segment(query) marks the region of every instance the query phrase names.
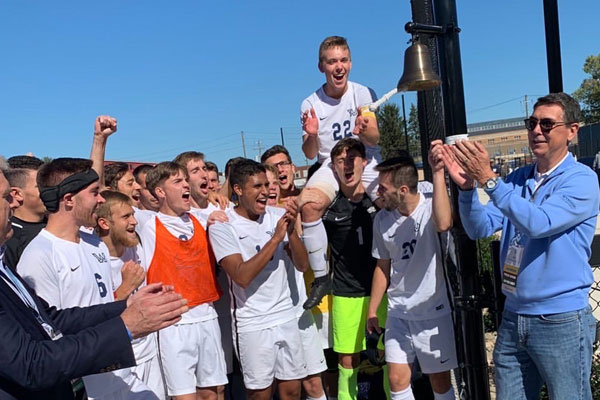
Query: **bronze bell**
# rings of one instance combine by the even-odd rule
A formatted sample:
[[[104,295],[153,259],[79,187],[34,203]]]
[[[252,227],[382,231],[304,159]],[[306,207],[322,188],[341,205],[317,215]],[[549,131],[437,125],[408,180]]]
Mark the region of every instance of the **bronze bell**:
[[[411,91],[419,91],[432,89],[437,87],[441,84],[441,80],[433,70],[427,46],[415,40],[411,46],[405,51],[404,64],[404,72],[397,85],[398,92]]]

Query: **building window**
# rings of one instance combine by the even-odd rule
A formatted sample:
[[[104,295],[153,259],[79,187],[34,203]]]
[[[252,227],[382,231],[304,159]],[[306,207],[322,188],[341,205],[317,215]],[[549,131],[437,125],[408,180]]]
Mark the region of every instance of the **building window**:
[[[508,139],[508,137],[501,137],[501,141],[507,141]]]
[[[495,139],[491,138],[489,139],[488,140],[488,146],[490,144],[494,144],[494,140]]]

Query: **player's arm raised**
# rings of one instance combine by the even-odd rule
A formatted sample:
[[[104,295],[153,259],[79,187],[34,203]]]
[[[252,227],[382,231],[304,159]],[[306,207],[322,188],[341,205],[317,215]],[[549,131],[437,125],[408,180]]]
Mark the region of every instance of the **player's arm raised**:
[[[319,147],[318,136],[318,132],[319,122],[314,108],[303,112],[301,117],[302,125],[303,133],[304,131],[302,149],[307,159],[312,159],[317,156]]]
[[[108,137],[117,131],[117,119],[110,116],[101,115],[96,118],[94,129],[94,133],[90,157],[93,163],[92,167],[100,177],[99,181],[101,186],[104,186],[104,164],[106,145]]]
[[[438,232],[444,232],[448,230],[452,227],[452,214],[449,196],[445,180],[443,153],[443,144],[441,140],[435,140],[431,142],[430,149],[428,156],[428,160],[433,172],[433,188],[432,211],[432,216]]]
[[[379,142],[380,135],[376,118],[374,113],[368,110],[364,110],[360,107],[357,109],[358,113],[355,122],[355,126],[353,133],[358,136],[365,146],[377,146]]]

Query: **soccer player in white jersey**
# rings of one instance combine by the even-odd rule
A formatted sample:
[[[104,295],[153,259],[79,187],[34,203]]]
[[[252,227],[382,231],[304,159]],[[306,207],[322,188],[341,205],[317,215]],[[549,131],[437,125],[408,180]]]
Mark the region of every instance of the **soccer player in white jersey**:
[[[450,400],[455,398],[449,371],[457,366],[453,325],[449,296],[444,276],[443,251],[439,233],[443,232],[447,235],[452,223],[451,208],[445,181],[442,157],[442,141],[436,140],[432,142],[428,158],[433,172],[433,196],[430,200],[417,191],[417,171],[412,160],[405,157],[392,158],[378,165],[379,177],[379,192],[383,200],[385,210],[380,211],[375,218],[373,230],[373,256],[378,260],[373,279],[367,326],[368,331],[379,330],[376,310],[387,287],[388,309],[385,336],[385,357],[389,367],[389,375],[392,400],[409,400],[414,399],[410,384],[412,363],[417,358],[423,372],[429,375],[435,400]]]
[[[271,399],[273,382],[277,380],[280,398],[284,400],[300,398],[300,379],[306,377],[306,368],[296,313],[290,295],[287,267],[289,257],[285,250],[287,246],[294,264],[301,270],[308,268],[308,259],[305,248],[294,228],[297,212],[295,204],[291,201],[285,209],[267,207],[268,183],[263,165],[251,160],[243,160],[236,164],[229,177],[233,190],[239,199],[239,205],[228,212],[229,222],[212,225],[209,230],[210,240],[217,260],[229,276],[232,295],[232,311],[234,340],[249,400]]]
[[[18,272],[35,290],[38,295],[46,300],[49,304],[61,309],[78,306],[89,306],[113,301],[113,286],[109,261],[109,251],[98,236],[80,230],[85,226],[95,226],[97,217],[95,211],[104,200],[99,193],[99,176],[92,168],[92,161],[86,159],[66,158],[58,158],[40,168],[37,179],[41,197],[48,211],[48,224],[31,242],[24,252],[17,266]],[[83,377],[89,399],[128,399],[129,392],[121,377],[113,372],[110,372]],[[120,376],[127,373],[128,369],[120,372]]]
[[[152,165],[146,164],[142,164],[133,169],[133,174],[136,181],[140,187],[140,195],[139,208],[142,210],[152,211],[154,212],[158,211],[158,201],[149,191],[146,186],[146,178],[147,172],[153,168]]]
[[[104,172],[105,184],[107,188],[120,192],[126,195],[131,199],[135,214],[136,219],[138,223],[137,228],[139,233],[144,224],[154,215],[154,212],[149,210],[143,210],[139,208],[140,202],[140,195],[141,187],[138,183],[128,165],[128,164],[121,162],[115,162],[105,167]]]
[[[209,201],[209,197],[223,197],[215,192],[211,193],[209,189],[208,173],[203,153],[195,151],[188,151],[177,155],[173,161],[186,169],[188,176],[188,181],[190,188],[190,214],[198,218],[205,228],[216,221],[225,222],[228,220],[226,215],[222,209],[218,206]],[[230,381],[234,378],[230,375],[234,372],[233,361],[233,340],[231,330],[231,317],[229,309],[231,299],[228,292],[224,292],[220,299],[215,301],[214,306],[217,313],[221,336],[221,342],[226,364],[228,379]],[[216,273],[218,283],[221,288],[225,288],[228,286],[226,273],[217,267]],[[229,392],[230,387],[226,388],[218,387],[219,399],[224,398],[226,389]],[[225,202],[226,198],[221,200]]]
[[[212,303],[220,298],[221,291],[216,281],[214,257],[209,247],[206,232],[199,220],[189,213],[191,200],[186,168],[174,162],[162,162],[148,172],[146,179],[147,187],[159,201],[159,212],[142,227],[141,239],[148,284],[159,281],[172,286],[188,301],[189,310],[180,322],[159,332],[159,348],[169,395],[178,400],[217,399],[218,387],[227,384],[226,368],[216,311]]]
[[[220,191],[220,185],[217,165],[214,162],[208,161],[205,162],[208,176],[208,190],[217,193]]]
[[[339,186],[331,167],[330,152],[336,142],[356,134],[366,147],[368,164],[363,175],[363,184],[372,201],[376,201],[377,173],[372,169],[380,161],[379,134],[374,114],[370,112],[363,116],[359,108],[376,101],[376,95],[371,89],[347,80],[352,64],[350,51],[346,39],[338,36],[330,36],[322,42],[319,49],[319,70],[325,75],[326,83],[302,102],[301,109],[303,136],[302,150],[308,159],[317,157],[321,166],[308,181],[299,201],[302,214],[304,240],[309,254],[310,264],[316,278],[304,308],[311,308],[319,303],[321,299],[330,289],[330,282],[327,276],[326,254],[327,248],[327,236],[321,218],[327,208],[338,192]]]
[[[126,299],[134,291],[145,282],[145,272],[141,264],[142,251],[135,229],[137,224],[131,204],[131,199],[123,193],[112,191],[104,191],[100,194],[106,200],[97,209],[98,220],[96,230],[109,251],[113,285],[116,300]],[[147,399],[165,400],[164,382],[158,357],[156,336],[154,333],[132,341],[132,345],[136,361],[136,366],[131,368],[131,373],[126,374],[123,379],[128,385],[131,392],[137,393]]]
[[[279,183],[280,191],[280,195],[278,203],[283,203],[290,197],[294,197],[300,195],[300,189],[296,187],[294,181],[296,168],[287,149],[283,146],[279,145],[274,145],[263,153],[261,157],[261,163],[265,165],[270,165],[276,168],[277,172],[277,176]]]
[[[302,341],[302,346],[307,366],[307,377],[302,379],[302,386],[307,395],[307,400],[317,399],[322,400],[326,399],[321,377],[321,373],[327,370],[327,366],[326,361],[322,347],[320,334],[318,330],[311,310],[305,310],[302,306],[307,299],[305,282],[303,273],[296,268],[293,263],[289,263],[288,268],[288,277],[290,288],[292,301],[295,308]],[[267,178],[269,186],[269,194],[267,202],[267,206],[282,207],[279,200],[280,192],[280,183],[278,178],[279,170],[274,164],[265,164]],[[296,222],[296,228],[299,229],[299,219]]]
[[[204,159],[204,153],[193,151],[188,151],[177,155],[173,161],[186,169],[188,176],[188,181],[190,188],[190,201],[191,205],[190,212],[194,215],[206,221],[210,218],[210,224],[217,220],[223,222],[227,220],[224,212],[214,212],[233,206],[225,197],[209,190],[208,173]]]

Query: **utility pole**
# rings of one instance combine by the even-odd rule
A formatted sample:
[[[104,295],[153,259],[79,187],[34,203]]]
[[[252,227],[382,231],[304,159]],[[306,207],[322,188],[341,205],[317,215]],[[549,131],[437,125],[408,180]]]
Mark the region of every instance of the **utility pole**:
[[[284,136],[283,129],[284,128],[280,127],[281,141],[281,145],[284,146],[285,146],[284,141]]]
[[[405,109],[405,103],[404,94],[401,95],[402,103],[403,123],[404,134],[405,134],[406,151],[410,154],[408,133],[406,116]]]
[[[525,109],[525,117],[527,118],[529,117],[528,104],[528,97],[527,93],[524,97]]]
[[[462,380],[467,386],[463,388],[459,387],[459,391],[465,390],[465,398],[475,400],[490,400],[488,368],[486,357],[482,309],[485,305],[480,282],[481,277],[476,255],[477,251],[476,243],[467,236],[459,217],[455,217],[452,232],[454,238],[457,263],[459,293],[455,297],[455,319],[460,327],[459,336],[459,348],[462,354],[458,356]],[[433,0],[434,22],[438,25],[445,27],[445,33],[437,37],[440,73],[442,80],[442,95],[445,132],[453,134],[467,133],[467,126],[459,38],[459,30],[457,19],[456,0]],[[458,187],[451,183],[450,188],[453,210],[458,210]]]
[[[258,140],[255,148],[258,152],[257,161],[261,159],[260,158],[262,154],[262,144],[260,140]]]
[[[550,93],[563,92],[562,69],[559,28],[558,7],[557,0],[545,0],[543,1],[545,29],[548,77]]]
[[[244,158],[246,158],[246,151],[244,137],[244,133],[245,132],[241,131],[241,139],[242,143],[243,153]]]

